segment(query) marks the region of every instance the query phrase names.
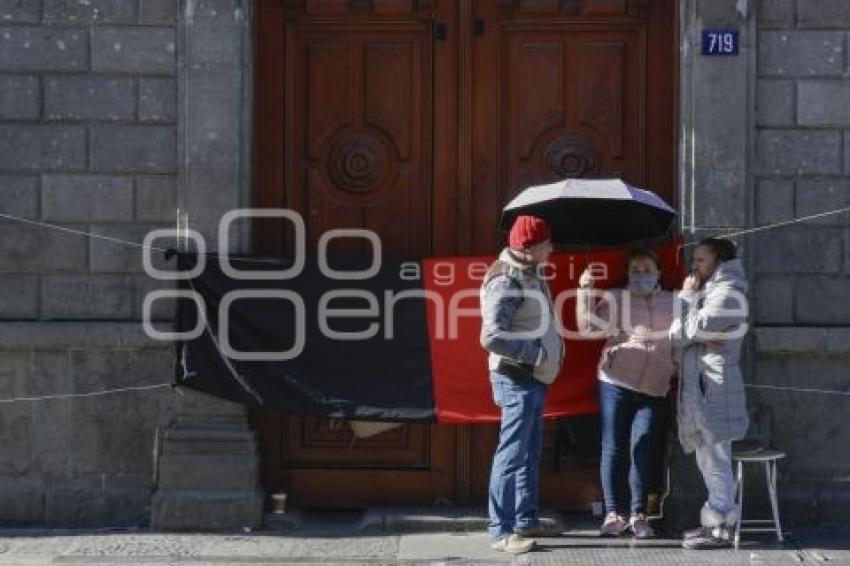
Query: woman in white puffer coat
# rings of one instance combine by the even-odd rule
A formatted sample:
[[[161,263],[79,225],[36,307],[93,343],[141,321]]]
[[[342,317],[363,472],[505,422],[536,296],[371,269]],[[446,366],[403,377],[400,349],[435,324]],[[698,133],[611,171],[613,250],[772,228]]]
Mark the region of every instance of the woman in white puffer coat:
[[[734,244],[729,239],[709,238],[700,242],[694,250],[693,273],[687,277],[678,296],[681,313],[671,328],[671,339],[682,348],[677,420],[680,443],[686,453],[695,452],[696,460],[708,490],[708,499],[701,512],[701,527],[685,534],[683,547],[693,549],[726,547],[731,545],[731,533],[737,520],[734,479],[732,469],[731,442],[745,437],[748,426],[745,391],[739,360],[741,347],[747,328],[747,282],[741,260],[737,258]]]

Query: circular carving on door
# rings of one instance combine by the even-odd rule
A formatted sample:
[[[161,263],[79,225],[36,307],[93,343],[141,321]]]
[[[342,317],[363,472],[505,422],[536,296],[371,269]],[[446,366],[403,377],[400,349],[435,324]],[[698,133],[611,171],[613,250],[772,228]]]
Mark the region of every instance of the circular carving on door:
[[[386,175],[389,165],[388,150],[381,140],[366,133],[352,133],[344,136],[336,142],[330,150],[328,162],[328,175],[336,187],[344,191],[357,194],[366,193],[380,186]]]
[[[598,154],[591,142],[585,137],[579,134],[569,134],[552,141],[545,151],[544,156],[546,167],[551,173],[559,178],[573,178],[593,176],[598,172]]]

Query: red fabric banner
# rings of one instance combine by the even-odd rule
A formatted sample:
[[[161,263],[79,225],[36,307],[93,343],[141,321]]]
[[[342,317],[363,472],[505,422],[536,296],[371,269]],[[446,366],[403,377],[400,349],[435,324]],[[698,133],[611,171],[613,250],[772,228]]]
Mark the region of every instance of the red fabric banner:
[[[429,328],[432,378],[438,422],[448,423],[499,422],[500,412],[493,402],[487,364],[487,357],[479,342],[481,325],[478,293],[486,268],[495,260],[494,256],[431,258],[422,261],[425,289],[432,295],[425,301]],[[565,363],[557,379],[546,394],[545,417],[572,416],[597,412],[597,368],[603,340],[567,340]],[[553,299],[563,292],[577,287],[580,275],[589,264],[604,264],[608,277],[598,285],[600,289],[622,288],[627,282],[626,265],[627,249],[552,254],[549,261],[555,266],[549,284]],[[678,288],[686,271],[679,254],[682,242],[681,238],[654,248],[661,260],[661,284],[666,290]],[[575,302],[572,297],[564,301],[560,314],[563,328],[575,331]]]

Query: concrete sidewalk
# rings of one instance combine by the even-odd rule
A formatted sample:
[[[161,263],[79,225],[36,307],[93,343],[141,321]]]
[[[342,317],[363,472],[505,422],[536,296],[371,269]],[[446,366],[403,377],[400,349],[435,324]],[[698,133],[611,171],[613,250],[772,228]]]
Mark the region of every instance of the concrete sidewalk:
[[[416,522],[416,516],[406,513],[404,522],[385,517],[376,523],[373,511],[371,520],[369,514],[321,513],[300,515],[297,528],[288,530],[222,534],[169,534],[139,531],[0,530],[0,565],[28,566],[55,564],[82,565],[173,565],[388,564],[519,564],[629,565],[678,566],[697,565],[850,564],[850,529],[820,529],[793,533],[785,545],[778,545],[768,538],[748,539],[739,551],[728,550],[696,552],[684,552],[676,539],[633,540],[629,538],[602,540],[597,537],[595,521],[589,517],[566,517],[560,536],[539,539],[540,549],[536,552],[516,558],[491,550],[486,536],[478,527],[479,515],[466,513],[466,521],[453,522],[450,515],[442,529],[434,519],[438,514],[419,515],[427,520]]]

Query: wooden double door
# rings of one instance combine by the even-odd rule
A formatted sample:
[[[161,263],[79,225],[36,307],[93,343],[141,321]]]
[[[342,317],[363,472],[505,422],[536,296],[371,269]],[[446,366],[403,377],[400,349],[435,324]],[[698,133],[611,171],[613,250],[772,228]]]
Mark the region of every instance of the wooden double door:
[[[255,206],[295,209],[305,217],[310,250],[323,232],[336,228],[364,227],[379,233],[386,253],[410,256],[442,256],[495,253],[499,246],[498,218],[501,207],[524,186],[570,177],[616,176],[657,191],[675,206],[676,49],[674,0],[261,0],[255,3]],[[355,508],[381,504],[483,501],[498,427],[490,425],[404,425],[368,438],[355,439],[348,423],[280,414],[254,414],[260,434],[265,487],[288,491],[292,502],[303,507]],[[546,506],[583,510],[600,497],[596,459],[556,453],[556,426],[548,423],[540,490]],[[286,251],[289,233],[282,223],[262,222],[255,229],[256,249],[272,252]],[[332,252],[364,254],[363,241],[336,239]]]

